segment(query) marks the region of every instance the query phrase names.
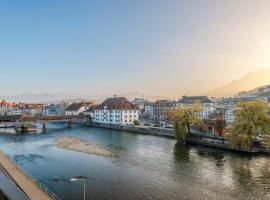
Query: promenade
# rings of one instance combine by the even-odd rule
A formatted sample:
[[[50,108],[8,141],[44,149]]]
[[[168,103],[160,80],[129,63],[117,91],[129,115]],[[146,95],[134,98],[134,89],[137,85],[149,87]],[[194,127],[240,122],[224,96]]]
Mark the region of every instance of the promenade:
[[[0,163],[10,176],[25,193],[29,198],[31,200],[51,200],[50,196],[49,196],[42,190],[27,176],[8,158],[1,152],[0,153]]]

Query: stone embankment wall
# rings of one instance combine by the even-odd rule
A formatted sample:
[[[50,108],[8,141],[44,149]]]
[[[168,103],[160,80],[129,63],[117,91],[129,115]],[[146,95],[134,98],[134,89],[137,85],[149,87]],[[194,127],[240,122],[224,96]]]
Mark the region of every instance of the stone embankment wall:
[[[194,130],[193,129],[191,135],[187,138],[186,142],[192,144],[202,145],[205,146],[218,148],[233,151],[248,153],[265,153],[269,154],[270,152],[268,149],[262,147],[260,148],[254,148],[250,151],[243,150],[239,149],[235,149],[231,148],[224,138],[219,136],[207,135],[201,132]],[[126,126],[114,125],[102,124],[94,123],[93,126],[95,127],[111,129],[116,130],[125,131],[142,134],[152,135],[170,138],[175,138],[174,135],[173,131],[170,129],[166,129],[160,128],[162,129],[151,127],[142,127]]]
[[[174,138],[174,134],[173,134],[172,130],[168,129],[163,129],[148,127],[143,127],[137,126],[139,127],[129,126],[111,125],[106,124],[102,124],[94,123],[93,126],[96,127],[111,129],[125,131],[136,133],[151,135],[161,136],[163,137]]]

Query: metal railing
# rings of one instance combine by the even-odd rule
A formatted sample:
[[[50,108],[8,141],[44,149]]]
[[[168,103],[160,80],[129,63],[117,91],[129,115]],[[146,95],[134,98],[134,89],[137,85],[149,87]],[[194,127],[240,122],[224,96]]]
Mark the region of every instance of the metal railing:
[[[33,182],[43,191],[54,200],[63,200],[53,192],[50,189],[37,179],[32,176],[31,174],[27,173],[20,167],[18,163],[14,162],[13,162],[18,169],[27,177]]]

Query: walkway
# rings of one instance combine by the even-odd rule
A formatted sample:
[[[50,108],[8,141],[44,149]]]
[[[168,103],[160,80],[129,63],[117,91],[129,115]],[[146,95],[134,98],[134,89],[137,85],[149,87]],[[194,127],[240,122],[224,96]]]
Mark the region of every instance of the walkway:
[[[1,169],[0,172],[0,187],[2,191],[2,192],[8,199],[13,200],[29,200],[29,199],[26,195],[9,177],[6,173],[5,173],[1,171],[5,169]]]
[[[51,198],[42,190],[27,176],[18,168],[17,169],[16,165],[1,152],[0,153],[0,163],[9,174],[12,178],[18,185],[26,194],[29,198],[31,200],[50,200],[53,198]]]

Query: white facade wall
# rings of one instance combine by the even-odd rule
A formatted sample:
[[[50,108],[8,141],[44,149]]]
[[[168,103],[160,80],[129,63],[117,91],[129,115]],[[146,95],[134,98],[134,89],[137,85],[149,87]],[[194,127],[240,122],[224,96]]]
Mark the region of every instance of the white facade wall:
[[[215,107],[214,107],[213,103],[207,103],[203,104],[203,110],[204,108],[203,112],[200,113],[201,118],[206,119],[208,119],[213,112],[215,111]]]
[[[1,106],[0,109],[0,115],[7,115],[11,110],[9,107],[5,106]]]
[[[105,109],[101,110],[95,110],[94,113],[94,122],[98,123],[111,124],[120,125],[124,125],[133,124],[134,120],[138,120],[139,118],[139,110],[110,110]]]
[[[19,109],[15,109],[12,111],[12,115],[21,115],[22,114],[20,110]]]
[[[203,111],[199,113],[198,114],[199,117],[203,119],[209,119],[210,115],[215,112],[215,108],[213,103],[204,103],[202,104],[203,108]],[[189,106],[192,104],[179,104],[177,105],[185,106]]]
[[[226,112],[225,110],[225,120],[227,125],[231,125],[232,124],[234,120],[234,116],[237,109],[238,108],[234,108],[230,109],[229,108]]]

